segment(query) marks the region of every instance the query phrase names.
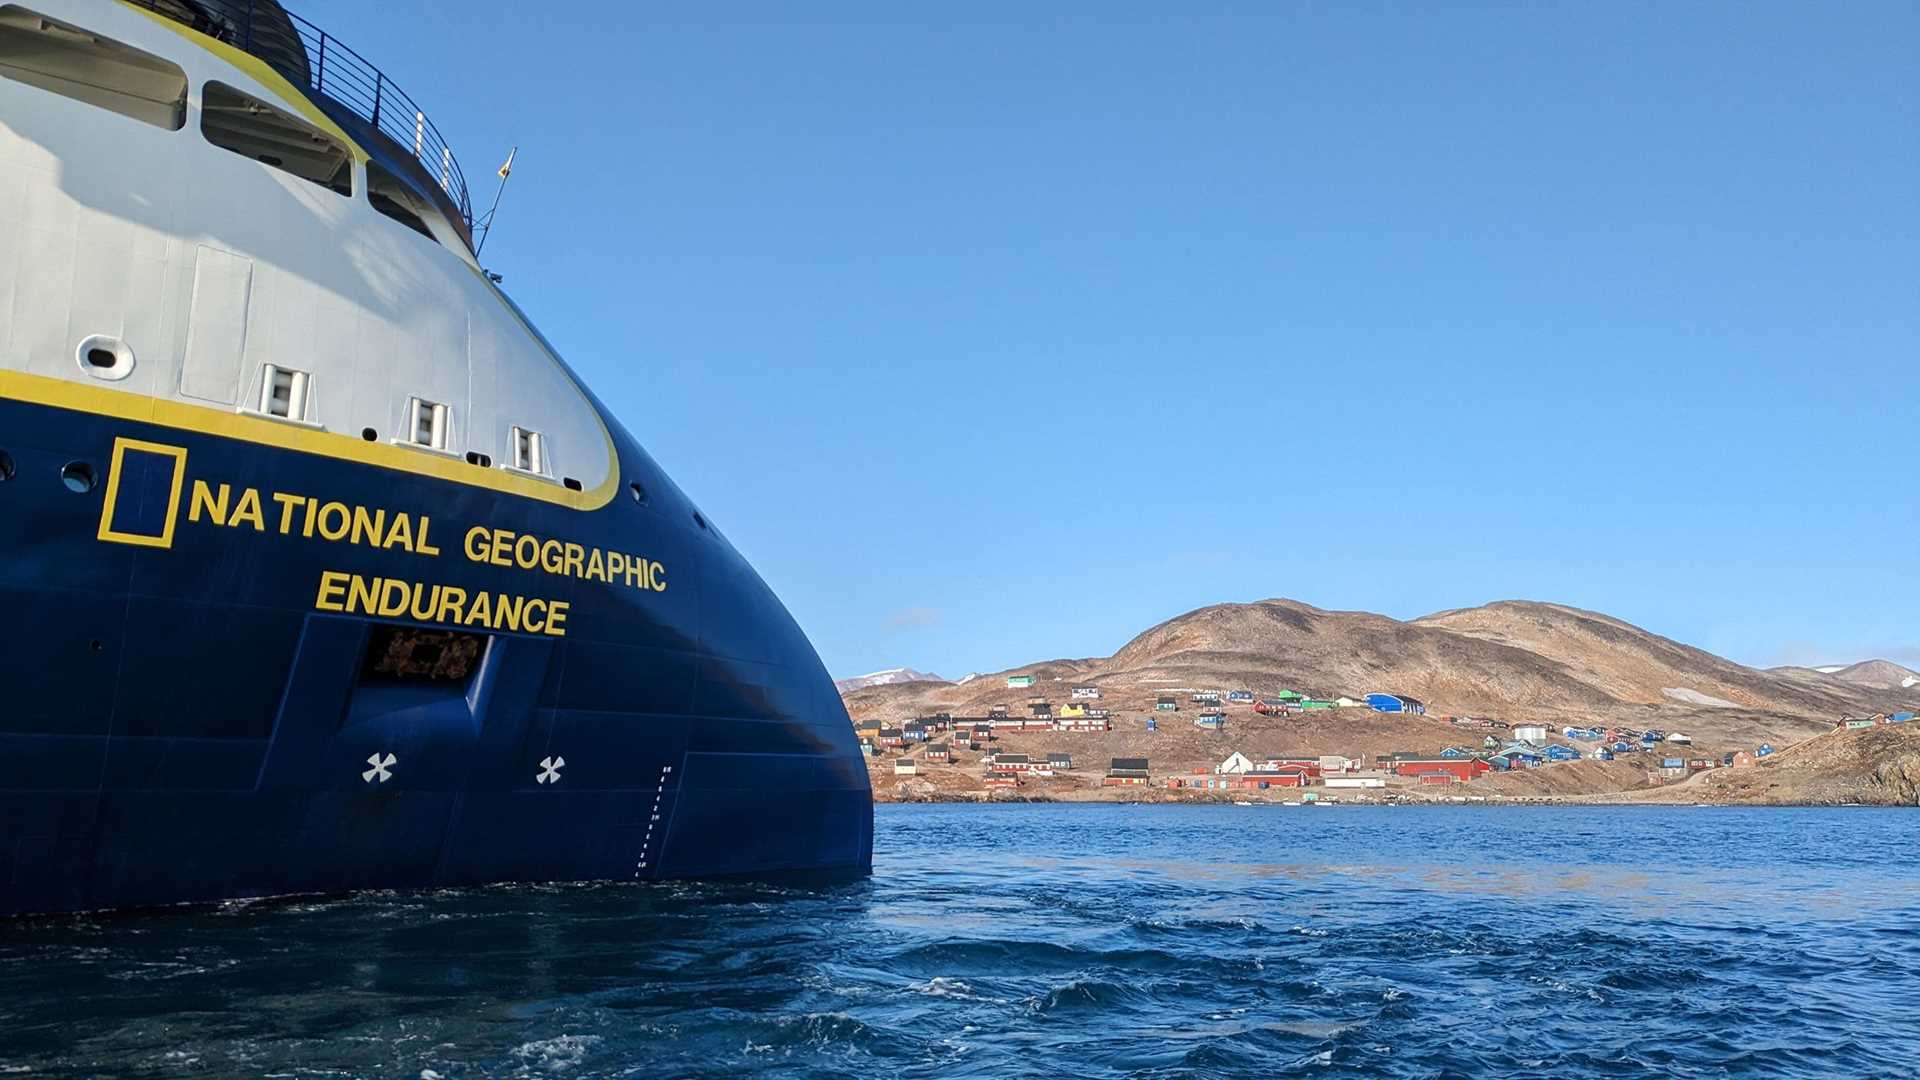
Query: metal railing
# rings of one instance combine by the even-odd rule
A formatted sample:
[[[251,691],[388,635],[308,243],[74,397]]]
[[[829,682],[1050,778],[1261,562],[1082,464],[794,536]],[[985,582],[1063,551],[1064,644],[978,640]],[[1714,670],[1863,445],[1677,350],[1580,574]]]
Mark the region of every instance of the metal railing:
[[[307,20],[285,10],[270,0],[133,0],[138,4],[262,59],[292,83],[339,104],[412,153],[429,175],[436,179],[471,231],[473,215],[466,181],[444,138],[418,105],[369,61]]]

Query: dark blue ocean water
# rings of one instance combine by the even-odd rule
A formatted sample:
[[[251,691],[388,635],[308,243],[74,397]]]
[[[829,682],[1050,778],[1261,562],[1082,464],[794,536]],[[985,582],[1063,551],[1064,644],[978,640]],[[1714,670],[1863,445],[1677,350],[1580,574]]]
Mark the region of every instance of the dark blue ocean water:
[[[1920,1074],[1920,813],[1878,810],[1016,806],[880,808],[875,878],[866,883],[814,890],[737,885],[526,887],[235,904],[127,917],[0,924],[0,1074],[264,1076],[1248,1076],[1298,1072],[1329,1076],[1879,1076]]]

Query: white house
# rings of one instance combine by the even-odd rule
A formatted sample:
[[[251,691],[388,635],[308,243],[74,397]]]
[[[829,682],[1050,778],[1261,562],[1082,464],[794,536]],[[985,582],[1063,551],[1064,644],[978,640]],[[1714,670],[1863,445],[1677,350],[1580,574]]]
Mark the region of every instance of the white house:
[[[913,776],[917,774],[917,765],[913,758],[901,758],[896,760],[894,767],[895,775]]]
[[[1324,787],[1333,788],[1384,788],[1385,784],[1384,778],[1377,776],[1333,776],[1323,778]]]
[[[1684,734],[1675,732],[1667,735],[1665,741],[1669,743],[1681,745],[1691,745],[1692,741],[1690,737]]]
[[[1515,740],[1526,742],[1537,746],[1546,744],[1549,736],[1548,729],[1541,725],[1516,725],[1512,730],[1512,735]]]
[[[1076,686],[1071,689],[1071,699],[1089,700],[1099,699],[1101,695],[1098,687],[1086,686]]]
[[[1319,765],[1323,773],[1334,773],[1350,771],[1358,766],[1354,760],[1341,755],[1320,755],[1319,760]]]
[[[1255,764],[1243,754],[1236,751],[1216,767],[1216,774],[1242,774],[1255,770]]]

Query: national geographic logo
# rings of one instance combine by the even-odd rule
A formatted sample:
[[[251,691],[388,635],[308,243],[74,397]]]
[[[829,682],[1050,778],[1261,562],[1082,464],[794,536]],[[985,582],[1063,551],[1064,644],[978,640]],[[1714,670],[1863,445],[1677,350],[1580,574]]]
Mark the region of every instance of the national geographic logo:
[[[97,535],[100,541],[154,548],[171,548],[186,473],[187,451],[182,448],[117,437],[114,444],[106,492]]]

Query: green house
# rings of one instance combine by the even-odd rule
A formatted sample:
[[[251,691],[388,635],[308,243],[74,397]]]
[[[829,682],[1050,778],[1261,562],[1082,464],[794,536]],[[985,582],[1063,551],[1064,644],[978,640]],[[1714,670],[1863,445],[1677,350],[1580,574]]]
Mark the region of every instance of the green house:
[[[1036,680],[1035,676],[1028,674],[1012,675],[1007,677],[1006,684],[1009,688],[1030,687],[1034,685]]]
[[[1297,701],[1303,699],[1303,694],[1289,690],[1282,690],[1273,696],[1280,701]]]
[[[1300,706],[1303,710],[1325,710],[1335,708],[1335,703],[1331,701],[1326,701],[1307,698],[1301,698],[1299,702]]]

